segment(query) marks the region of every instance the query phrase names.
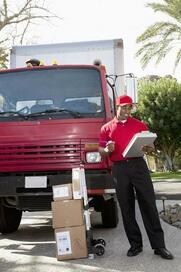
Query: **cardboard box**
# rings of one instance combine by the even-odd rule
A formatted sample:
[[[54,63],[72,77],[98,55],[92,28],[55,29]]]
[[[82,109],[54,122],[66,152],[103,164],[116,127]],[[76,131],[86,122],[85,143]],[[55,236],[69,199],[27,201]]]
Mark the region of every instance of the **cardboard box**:
[[[79,226],[84,224],[83,209],[83,204],[82,200],[63,200],[61,201],[56,201],[51,203],[52,205],[53,224],[53,228],[59,228],[66,227]]]
[[[86,258],[88,254],[87,250],[86,235],[85,225],[80,226],[67,228],[63,228],[55,229],[55,236],[57,251],[57,259],[60,260],[74,259],[81,258]]]
[[[73,195],[73,199],[81,199],[83,197],[83,193],[82,178],[82,172],[80,168],[73,168],[72,171],[72,185]]]
[[[63,185],[58,185],[52,186],[53,192],[53,197],[54,201],[64,200],[68,199],[72,199],[72,184],[61,184]]]

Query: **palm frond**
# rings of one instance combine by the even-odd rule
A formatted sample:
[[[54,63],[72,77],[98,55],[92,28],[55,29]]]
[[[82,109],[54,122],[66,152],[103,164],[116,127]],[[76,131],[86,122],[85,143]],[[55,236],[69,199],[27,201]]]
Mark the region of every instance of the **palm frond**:
[[[158,41],[152,42],[147,43],[136,52],[136,57],[142,56],[141,57],[141,62],[142,68],[145,68],[147,66],[151,59],[155,59],[155,63],[158,64],[168,53],[168,52],[172,50],[171,41],[172,40],[168,39],[166,40],[162,40],[162,42]]]
[[[180,49],[177,54],[176,57],[176,59],[174,65],[174,72],[179,63],[181,59],[181,49]]]
[[[136,41],[137,43],[142,42],[158,35],[163,27],[164,27],[165,22],[158,22],[154,24],[153,24],[146,29],[141,35],[137,37]]]
[[[160,45],[160,46],[157,51],[155,56],[156,60],[156,64],[159,64],[166,56],[172,49],[172,46],[170,44],[171,40],[166,40],[161,44]]]
[[[136,57],[141,57],[141,64],[144,69],[152,59],[156,59],[156,64],[160,63],[160,61],[166,57],[167,53],[175,47],[177,47],[179,51],[178,51],[175,62],[175,68],[176,68],[181,59],[181,50],[179,46],[179,42],[181,41],[181,0],[162,0],[164,3],[157,3],[153,2],[146,5],[152,8],[156,12],[161,12],[169,15],[169,20],[165,21],[157,22],[148,27],[141,35],[137,37],[136,42],[141,44],[141,48],[136,52]],[[176,21],[170,21],[170,19],[174,19]]]
[[[174,19],[180,21],[181,19],[181,1],[179,0],[164,0],[165,4],[158,3],[152,2],[153,3],[149,3],[145,6],[152,8],[155,12],[160,12],[164,13],[168,15]]]
[[[169,22],[156,22],[156,23],[148,27],[144,33],[137,37],[137,38],[136,42],[138,43],[146,41],[149,39],[155,38],[157,36],[162,36],[162,38],[164,38],[170,35],[172,35],[176,33],[177,35],[181,36],[181,27],[176,24]]]

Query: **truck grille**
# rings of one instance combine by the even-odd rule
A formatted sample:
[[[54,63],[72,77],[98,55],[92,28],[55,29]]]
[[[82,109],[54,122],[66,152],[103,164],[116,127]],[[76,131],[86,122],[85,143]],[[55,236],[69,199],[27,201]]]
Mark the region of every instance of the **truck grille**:
[[[27,170],[29,170],[29,166],[36,166],[40,168],[41,165],[48,165],[48,169],[53,168],[51,169],[56,169],[56,167],[60,168],[60,165],[64,167],[64,168],[70,164],[80,164],[81,159],[81,155],[83,147],[79,141],[70,142],[66,141],[57,142],[56,143],[50,142],[45,144],[41,143],[34,143],[31,145],[22,144],[0,145],[0,171],[2,171],[3,167],[18,166],[21,168],[22,166],[26,166]]]

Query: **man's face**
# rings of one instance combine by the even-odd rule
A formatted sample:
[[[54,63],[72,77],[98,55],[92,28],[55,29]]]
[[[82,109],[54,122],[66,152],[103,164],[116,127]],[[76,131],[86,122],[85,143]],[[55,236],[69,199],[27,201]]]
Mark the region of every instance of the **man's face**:
[[[117,119],[120,120],[128,120],[126,119],[130,116],[132,108],[132,105],[130,104],[131,105],[117,106]]]

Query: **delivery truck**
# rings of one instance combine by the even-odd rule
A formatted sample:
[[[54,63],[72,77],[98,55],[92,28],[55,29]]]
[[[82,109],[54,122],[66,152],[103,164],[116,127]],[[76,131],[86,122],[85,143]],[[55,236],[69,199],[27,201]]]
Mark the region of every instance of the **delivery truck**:
[[[100,129],[102,125],[112,119],[115,113],[115,96],[125,92],[123,77],[124,72],[123,57],[123,43],[122,39],[112,40],[74,43],[28,46],[14,46],[11,51],[10,62],[10,69],[0,71],[0,184],[0,233],[4,234],[16,231],[20,224],[23,211],[42,211],[51,209],[52,193],[52,186],[71,182],[72,169],[82,165],[85,170],[87,187],[89,199],[89,205],[102,214],[103,227],[116,227],[118,222],[118,213],[114,185],[111,175],[111,161],[107,158],[101,158],[98,149],[98,141]],[[26,67],[26,61],[31,58],[39,58],[45,65]],[[101,64],[95,63],[95,59],[101,60]],[[116,83],[118,86],[117,93],[115,89]],[[115,80],[121,78],[120,82]],[[53,66],[50,61],[54,61]]]

